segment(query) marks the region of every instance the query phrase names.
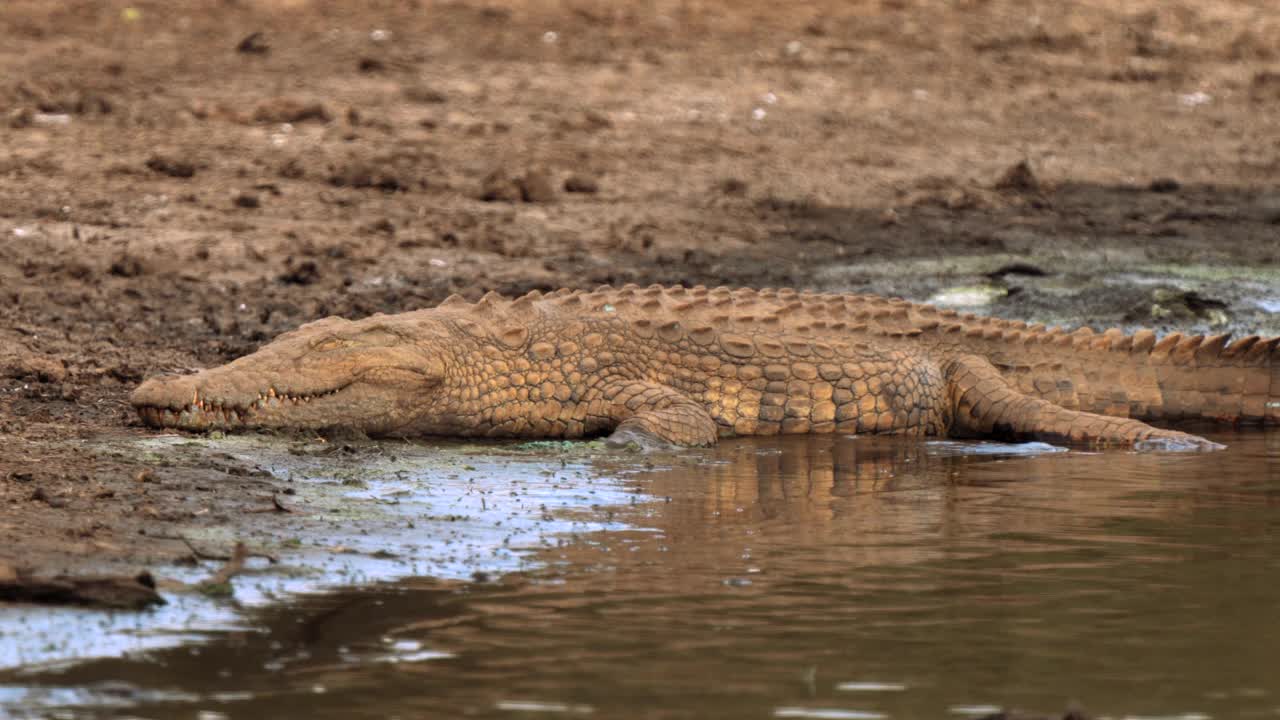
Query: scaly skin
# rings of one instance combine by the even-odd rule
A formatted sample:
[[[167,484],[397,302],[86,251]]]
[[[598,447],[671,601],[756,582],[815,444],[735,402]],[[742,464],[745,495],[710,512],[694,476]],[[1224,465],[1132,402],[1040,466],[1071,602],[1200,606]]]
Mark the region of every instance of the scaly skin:
[[[1241,423],[1280,422],[1278,339],[1238,339],[1169,336],[1157,343],[1154,334],[1053,330],[870,296],[822,295],[783,290],[629,287],[528,295],[513,301],[491,293],[474,305],[454,296],[436,308],[353,321],[330,317],[285,334],[253,354],[194,375],[149,379],[131,398],[147,425],[195,430],[256,428],[347,429],[382,436],[442,435],[480,437],[575,438],[611,433],[616,440],[655,439],[680,445],[707,445],[722,437],[787,433],[893,433],[917,436],[987,436],[1188,449],[1221,447],[1192,435],[1151,427],[1142,420],[1205,418]]]

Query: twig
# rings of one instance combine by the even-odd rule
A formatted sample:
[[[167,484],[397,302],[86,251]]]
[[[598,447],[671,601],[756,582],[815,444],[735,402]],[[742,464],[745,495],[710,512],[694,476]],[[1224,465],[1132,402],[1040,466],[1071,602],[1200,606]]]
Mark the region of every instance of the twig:
[[[232,555],[225,565],[216,572],[202,584],[209,586],[219,586],[224,585],[243,570],[249,553],[243,542],[237,542]]]
[[[227,554],[212,552],[198,548],[185,536],[179,535],[154,535],[155,538],[181,541],[190,551],[197,560],[228,561],[232,559],[232,554]],[[273,565],[279,563],[278,556],[259,550],[247,551],[247,557],[258,557],[266,560]]]

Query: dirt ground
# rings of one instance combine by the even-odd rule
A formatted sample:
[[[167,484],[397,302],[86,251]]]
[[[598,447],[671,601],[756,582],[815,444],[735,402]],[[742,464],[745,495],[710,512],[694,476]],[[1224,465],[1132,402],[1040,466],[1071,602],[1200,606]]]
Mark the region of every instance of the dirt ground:
[[[1006,291],[990,312],[1035,319],[1065,307],[1076,322],[1192,327],[1267,321],[1266,308],[1232,293],[1235,268],[1273,292],[1280,242],[1280,15],[1270,0],[1083,0],[849,0],[797,3],[755,0],[329,1],[314,0],[7,0],[0,9],[0,460],[0,576],[22,566],[46,573],[146,566],[188,556],[174,528],[220,522],[270,501],[276,488],[251,465],[151,459],[91,450],[90,438],[141,434],[124,400],[145,375],[227,362],[301,322],[333,313],[351,317],[426,307],[448,296],[627,282],[785,286],[900,293],[917,300],[950,285],[985,281]],[[1094,272],[1193,267],[1223,270],[1224,297],[1157,294],[1146,284],[1117,283],[1066,299],[1032,282],[1082,287]]]

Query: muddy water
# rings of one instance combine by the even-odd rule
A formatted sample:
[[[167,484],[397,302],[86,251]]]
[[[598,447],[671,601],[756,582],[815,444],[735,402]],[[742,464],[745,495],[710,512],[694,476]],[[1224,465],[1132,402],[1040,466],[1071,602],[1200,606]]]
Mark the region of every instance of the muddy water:
[[[572,534],[534,550],[523,570],[466,582],[422,577],[303,597],[253,610],[241,629],[214,632],[203,645],[168,648],[54,669],[12,671],[0,680],[0,705],[13,714],[61,712],[70,717],[398,717],[877,718],[974,717],[1002,706],[1057,713],[1075,704],[1101,716],[1181,718],[1277,717],[1280,706],[1280,433],[1212,434],[1231,448],[1211,455],[1054,452],[1049,448],[819,438],[737,441],[629,477],[644,491],[635,502],[591,511],[609,516],[605,529]]]

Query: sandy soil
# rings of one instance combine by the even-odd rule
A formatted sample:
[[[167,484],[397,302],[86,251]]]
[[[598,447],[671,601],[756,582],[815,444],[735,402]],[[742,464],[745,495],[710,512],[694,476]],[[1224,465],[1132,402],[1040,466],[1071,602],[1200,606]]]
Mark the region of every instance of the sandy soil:
[[[992,312],[1014,317],[1189,327],[1275,324],[1266,307],[1279,308],[1280,18],[1269,0],[1036,1],[848,0],[791,4],[753,0],[403,2],[10,0],[0,7],[0,331],[0,571],[24,565],[44,573],[169,562],[190,552],[171,538],[175,527],[224,522],[272,497],[271,479],[235,460],[148,458],[90,450],[89,438],[141,435],[123,400],[146,374],[223,363],[309,318],[418,309],[449,295],[631,282],[779,285],[900,293],[918,300],[953,285],[979,283],[1000,291]]]

